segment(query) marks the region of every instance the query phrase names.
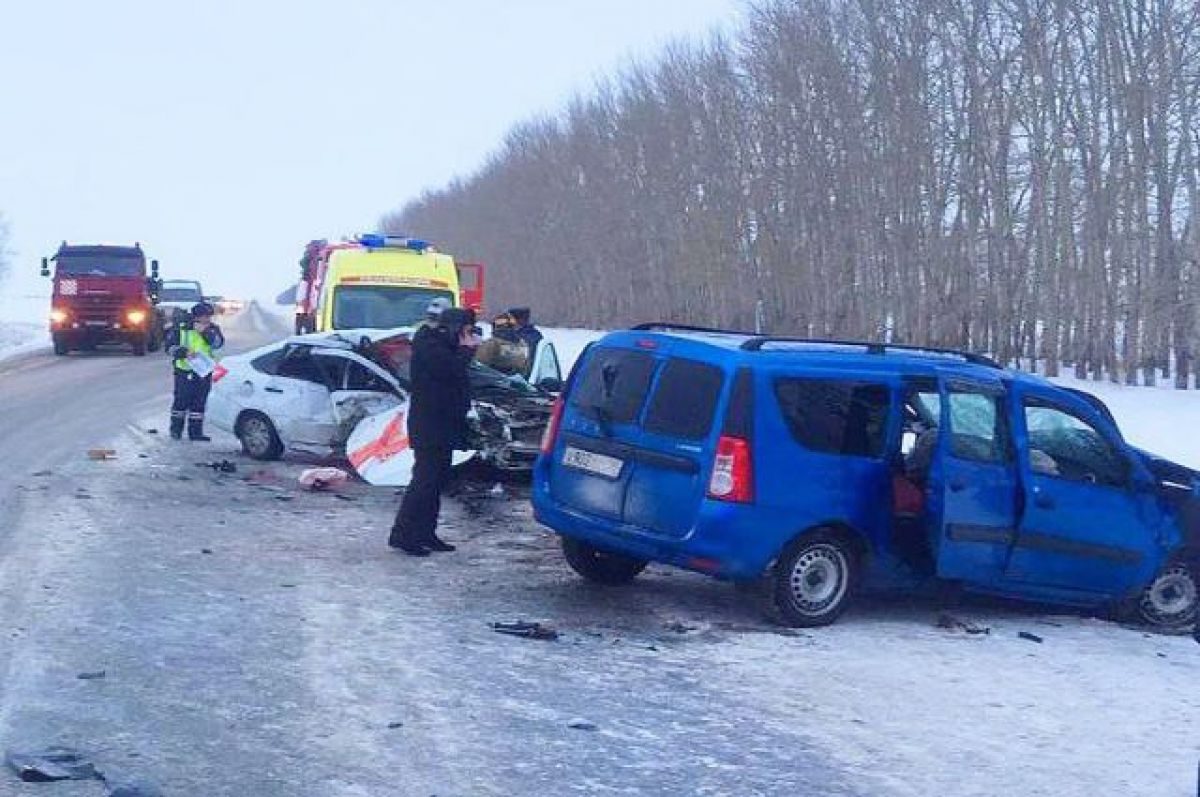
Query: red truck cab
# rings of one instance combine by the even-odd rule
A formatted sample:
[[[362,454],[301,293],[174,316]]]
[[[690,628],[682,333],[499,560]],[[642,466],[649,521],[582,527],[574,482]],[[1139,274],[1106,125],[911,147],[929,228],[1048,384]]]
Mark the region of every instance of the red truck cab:
[[[151,262],[148,276],[145,256],[139,243],[132,247],[108,245],[69,245],[64,241],[53,258],[43,258],[41,274],[47,277],[53,276],[52,304],[50,314],[50,328],[55,354],[64,355],[74,349],[90,350],[101,344],[120,343],[129,345],[136,356],[156,350],[162,345],[162,323],[156,307],[159,281],[157,260]]]

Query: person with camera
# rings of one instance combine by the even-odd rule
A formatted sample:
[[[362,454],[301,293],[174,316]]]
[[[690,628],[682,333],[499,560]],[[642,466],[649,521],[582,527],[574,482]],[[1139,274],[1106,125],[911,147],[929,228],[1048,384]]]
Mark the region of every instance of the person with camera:
[[[467,448],[468,430],[467,417],[470,407],[469,366],[480,341],[472,312],[459,308],[448,308],[439,315],[435,323],[420,327],[413,337],[409,376],[410,385],[408,435],[415,458],[413,473],[391,531],[388,545],[412,556],[428,556],[431,551],[452,551],[456,548],[436,535],[442,492],[452,476],[452,451]]]
[[[225,340],[220,328],[213,322],[214,307],[202,301],[191,308],[191,321],[173,328],[167,339],[168,350],[173,359],[174,391],[170,420],[170,434],[173,439],[181,440],[186,422],[189,439],[195,441],[210,441],[203,431],[204,413],[207,399],[212,383],[212,372],[216,363],[212,352],[223,347]]]

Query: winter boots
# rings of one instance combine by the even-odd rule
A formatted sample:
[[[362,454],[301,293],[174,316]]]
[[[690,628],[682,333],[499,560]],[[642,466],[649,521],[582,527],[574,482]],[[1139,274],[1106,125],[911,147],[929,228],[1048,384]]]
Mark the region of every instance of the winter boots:
[[[170,418],[170,435],[172,439],[181,440],[187,414],[185,411],[172,410]]]
[[[204,415],[200,413],[181,411],[172,411],[170,422],[170,435],[172,439],[178,440],[182,439],[185,423],[187,427],[188,438],[193,441],[208,442],[212,438],[204,434],[203,427]]]
[[[212,438],[204,434],[203,427],[204,416],[203,413],[189,412],[187,422],[189,439],[193,441],[208,442]]]

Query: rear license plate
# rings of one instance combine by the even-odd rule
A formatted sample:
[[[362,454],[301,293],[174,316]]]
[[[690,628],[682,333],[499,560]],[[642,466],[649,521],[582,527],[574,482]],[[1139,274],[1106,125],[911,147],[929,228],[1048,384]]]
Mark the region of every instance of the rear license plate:
[[[565,466],[610,479],[617,479],[620,475],[624,463],[621,459],[569,446],[564,449],[562,461]]]

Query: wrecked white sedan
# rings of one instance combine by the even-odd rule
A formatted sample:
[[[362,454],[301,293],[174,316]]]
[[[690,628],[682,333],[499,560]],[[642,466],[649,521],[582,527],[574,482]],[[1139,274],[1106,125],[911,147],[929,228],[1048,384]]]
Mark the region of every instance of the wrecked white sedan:
[[[407,443],[407,370],[411,330],[352,330],[296,336],[220,362],[206,411],[211,425],[237,435],[246,454],[260,460],[276,460],[290,450],[323,457],[345,455],[367,482],[382,485],[407,485],[413,457]],[[541,434],[550,416],[553,394],[561,385],[561,375],[554,344],[542,342],[529,376],[507,376],[474,362],[471,371],[473,397],[471,419],[477,451],[456,455],[457,463],[476,455],[505,471],[527,471],[532,468]]]

